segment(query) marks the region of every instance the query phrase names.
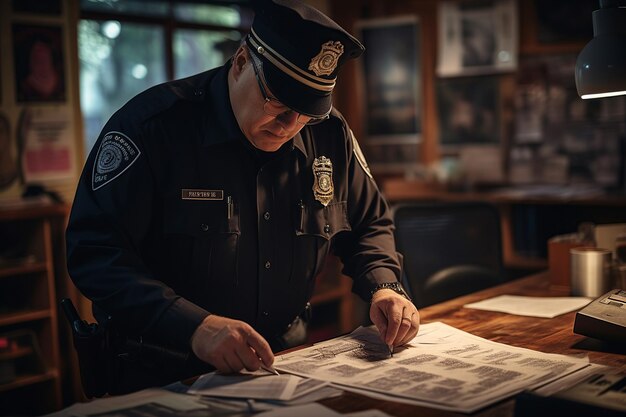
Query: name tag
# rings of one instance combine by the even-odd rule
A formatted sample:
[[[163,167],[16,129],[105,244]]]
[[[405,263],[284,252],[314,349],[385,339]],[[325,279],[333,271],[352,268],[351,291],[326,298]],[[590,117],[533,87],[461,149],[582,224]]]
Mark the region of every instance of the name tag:
[[[182,189],[181,191],[182,195],[181,196],[183,200],[213,200],[218,201],[224,199],[224,194],[223,190],[213,190],[191,189]]]

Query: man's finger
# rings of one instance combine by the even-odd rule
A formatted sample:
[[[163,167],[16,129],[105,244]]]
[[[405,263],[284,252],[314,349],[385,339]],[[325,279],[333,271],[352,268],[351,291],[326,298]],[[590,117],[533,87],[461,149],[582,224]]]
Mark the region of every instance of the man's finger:
[[[401,318],[400,325],[397,334],[393,342],[394,346],[398,346],[403,344],[402,342],[405,338],[407,334],[411,329],[412,325],[411,316],[404,316]],[[403,314],[407,314],[407,309],[404,309]]]
[[[394,303],[388,303],[385,307],[385,314],[387,321],[387,331],[384,340],[387,345],[393,345],[399,330],[401,322],[402,316],[402,309],[398,309]]]
[[[378,329],[379,333],[381,337],[381,340],[385,341],[385,339],[387,328],[387,320],[385,315],[377,305],[372,305],[370,309],[370,317],[371,321],[375,324]]]
[[[259,369],[261,364],[260,359],[257,355],[255,351],[247,344],[243,346],[238,346],[235,352],[245,368],[250,371],[255,371]]]
[[[223,358],[224,364],[225,364],[225,368],[222,372],[231,373],[236,373],[240,371],[243,367],[241,363],[237,357],[230,352],[231,353],[226,353]]]
[[[417,335],[419,328],[420,321],[418,312],[414,311],[411,316],[411,325],[406,334],[399,343],[399,345],[403,345],[409,342]]]
[[[268,343],[260,334],[253,330],[251,330],[247,337],[247,345],[253,349],[264,364],[268,366],[272,365],[274,361],[274,355]]]

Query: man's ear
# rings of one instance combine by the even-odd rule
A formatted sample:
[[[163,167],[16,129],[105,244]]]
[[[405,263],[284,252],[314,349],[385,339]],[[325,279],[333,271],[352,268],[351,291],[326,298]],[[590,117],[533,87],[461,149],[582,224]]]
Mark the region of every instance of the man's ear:
[[[234,79],[238,79],[244,69],[245,65],[249,62],[250,58],[246,47],[242,45],[238,49],[234,55],[232,59],[232,68]]]

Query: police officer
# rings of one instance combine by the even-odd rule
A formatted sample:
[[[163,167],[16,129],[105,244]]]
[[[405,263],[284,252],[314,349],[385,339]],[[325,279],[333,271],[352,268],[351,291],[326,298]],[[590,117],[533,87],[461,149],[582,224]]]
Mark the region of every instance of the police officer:
[[[148,89],[128,102],[107,122],[88,158],[78,186],[67,230],[68,267],[71,277],[82,293],[92,300],[96,319],[110,318],[120,332],[188,353],[192,359],[228,373],[273,364],[273,352],[303,342],[301,317],[312,294],[316,276],[330,251],[342,257],[345,273],[354,279],[353,291],[371,304],[370,316],[387,345],[400,346],[416,336],[420,316],[400,285],[401,264],[395,249],[391,214],[373,179],[358,144],[342,115],[332,107],[331,95],[340,66],[364,52],[362,44],[318,10],[294,0],[258,0],[251,31],[228,64],[216,69]],[[166,366],[156,366],[138,386],[159,384],[182,377],[181,372],[162,375]]]

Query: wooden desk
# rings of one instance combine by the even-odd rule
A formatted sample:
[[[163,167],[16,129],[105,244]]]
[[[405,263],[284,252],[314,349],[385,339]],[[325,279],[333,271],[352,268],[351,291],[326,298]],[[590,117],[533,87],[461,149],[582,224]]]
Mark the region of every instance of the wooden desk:
[[[510,345],[550,353],[577,355],[587,354],[591,362],[626,370],[626,354],[606,353],[578,348],[577,344],[587,339],[583,336],[572,333],[575,311],[551,319],[547,319],[510,315],[502,313],[462,308],[465,304],[504,294],[535,296],[568,296],[564,291],[550,288],[548,272],[544,272],[428,307],[420,310],[422,323],[440,321],[483,338]],[[356,394],[347,393],[340,397],[321,401],[324,405],[344,413],[373,408],[377,408],[395,416],[462,416],[462,414],[413,406],[367,398]],[[514,398],[500,402],[472,415],[484,417],[513,416]]]

